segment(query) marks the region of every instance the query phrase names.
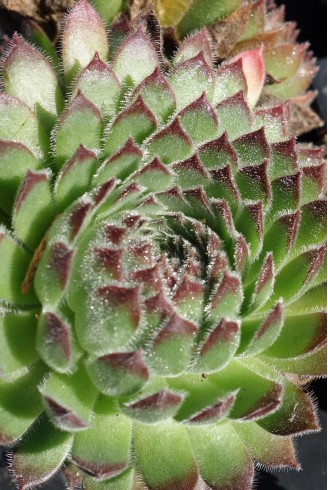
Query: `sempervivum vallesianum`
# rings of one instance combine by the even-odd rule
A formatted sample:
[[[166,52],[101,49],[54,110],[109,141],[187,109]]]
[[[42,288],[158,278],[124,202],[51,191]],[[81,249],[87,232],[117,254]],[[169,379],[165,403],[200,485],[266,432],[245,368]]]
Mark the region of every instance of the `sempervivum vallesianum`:
[[[21,490],[44,482],[63,466],[70,489],[82,479],[84,490],[175,489],[247,490],[253,486],[253,461],[265,466],[298,468],[292,436],[319,429],[312,401],[301,387],[307,380],[325,373],[324,269],[325,203],[322,197],[324,168],[321,149],[297,145],[289,133],[289,103],[256,107],[266,75],[261,50],[247,51],[214,70],[211,47],[204,29],[182,43],[170,66],[161,59],[160,46],[153,44],[143,21],[124,39],[110,64],[106,32],[98,16],[85,0],[80,0],[68,14],[62,37],[63,82],[40,52],[17,35],[3,61],[3,91],[0,95],[0,176],[1,180],[0,293],[2,300],[0,360],[0,442],[7,447],[11,469]]]

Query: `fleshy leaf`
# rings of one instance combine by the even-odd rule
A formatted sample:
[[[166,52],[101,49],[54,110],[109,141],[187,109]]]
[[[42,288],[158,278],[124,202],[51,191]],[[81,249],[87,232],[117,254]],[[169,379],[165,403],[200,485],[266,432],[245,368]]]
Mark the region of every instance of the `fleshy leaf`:
[[[292,316],[288,316],[286,317],[282,331],[276,342],[263,354],[276,358],[284,358],[300,356],[318,348],[325,344],[327,335],[326,328],[326,317],[325,313],[312,313],[312,314]]]
[[[233,141],[233,147],[237,154],[239,158],[239,162],[242,167],[245,167],[262,163],[264,160],[269,158],[270,152],[270,147],[265,138],[264,128],[263,127],[255,131],[244,135],[240,137]]]
[[[212,140],[218,135],[218,123],[216,114],[207,99],[205,91],[198,99],[186,107],[180,112],[179,117],[182,126],[195,145],[208,140]]]
[[[91,297],[84,301],[76,315],[76,332],[79,341],[86,351],[92,353],[96,352],[104,355],[110,352],[116,353],[125,346],[137,329],[141,320],[140,297],[140,286],[128,287],[114,285],[101,287],[91,293]],[[95,337],[89,327],[90,322],[97,322],[100,335]],[[120,328],[116,327],[120,324]]]
[[[38,363],[31,367],[29,371],[18,378],[10,381],[0,380],[0,398],[1,402],[0,409],[0,441],[2,445],[11,444],[20,438],[33,423],[35,419],[39,416],[43,409],[40,397],[37,390],[37,386],[42,380],[46,371],[45,367],[43,363]]]
[[[98,108],[103,115],[107,117],[111,116],[116,112],[120,90],[120,85],[115,75],[109,65],[106,64],[99,56],[98,52],[96,52],[92,60],[82,71],[74,83],[73,95],[75,96],[79,90]]]
[[[41,259],[35,278],[35,288],[38,296],[42,303],[47,306],[56,304],[60,299],[67,284],[71,268],[73,250],[64,243],[62,242],[56,242],[48,246]]]
[[[155,49],[147,35],[143,31],[141,27],[133,32],[124,40],[116,54],[113,64],[113,69],[120,82],[128,85],[137,86],[150,75],[151,75],[159,63],[158,56]]]
[[[143,154],[139,147],[135,144],[131,138],[129,138],[123,147],[117,151],[114,155],[104,162],[94,178],[94,184],[97,185],[107,182],[109,179],[114,177],[124,179],[131,173],[139,167]]]
[[[32,170],[36,170],[40,167],[40,163],[29,149],[20,143],[15,143],[11,141],[0,140],[0,207],[9,214],[10,214],[18,189],[28,169]]]
[[[300,434],[304,432],[319,430],[318,422],[315,413],[315,409],[313,403],[307,394],[299,387],[288,381],[284,381],[284,394],[280,408],[274,413],[259,421],[258,422],[259,425],[268,431],[274,434],[283,436]],[[289,423],[285,423],[287,419]]]
[[[183,130],[177,117],[172,123],[156,134],[150,139],[148,148],[149,150],[150,156],[158,156],[161,161],[165,164],[168,164],[174,161],[182,160],[190,155],[192,147],[192,143],[190,139]]]
[[[144,479],[147,485],[150,490],[172,490],[178,488],[181,490],[189,490],[194,489],[198,480],[198,473],[197,466],[194,460],[185,427],[170,420],[156,425],[146,425],[139,423],[134,423],[133,437],[136,454],[137,464],[141,471]],[[156,464],[160,459],[161,465]]]
[[[217,425],[213,425],[205,428],[200,426],[194,426],[188,430],[188,436],[199,467],[200,474],[205,482],[212,488],[216,490],[234,490],[237,488],[241,490],[251,490],[254,472],[252,460],[246,449],[234,430],[233,426],[228,423],[222,423]],[[218,441],[220,441],[220,449],[218,452]]]
[[[6,140],[21,144],[27,147],[33,154],[37,158],[43,157],[48,150],[49,144],[43,130],[39,125],[36,116],[30,108],[18,99],[5,94],[0,94],[0,140]],[[21,124],[23,120],[25,124]]]
[[[72,374],[68,375],[53,373],[41,384],[40,390],[47,413],[50,419],[60,430],[69,432],[73,431],[85,430],[91,423],[91,417],[93,408],[97,394],[97,390],[87,376],[84,367],[80,366],[79,369]]]
[[[240,335],[240,328],[237,322],[223,320],[208,332],[204,340],[199,347],[199,354],[194,369],[200,372],[214,372],[224,367],[231,359],[238,348]]]
[[[100,112],[79,90],[76,96],[63,113],[60,119],[56,133],[56,161],[59,169],[67,159],[71,158],[80,145],[82,145],[91,150],[99,149],[100,145],[103,128],[103,124]]]
[[[144,361],[140,351],[135,352],[130,352],[114,353],[102,356],[95,359],[91,358],[87,360],[86,365],[89,375],[93,382],[101,392],[111,396],[122,396],[129,395],[136,392],[141,389],[143,385],[148,381],[149,373],[147,366]]]
[[[81,353],[76,341],[71,322],[61,314],[57,312],[43,311],[38,318],[38,325],[36,342],[36,346],[39,353],[44,362],[53,369],[58,372],[70,372],[75,368],[75,364]]]
[[[60,208],[65,209],[66,207],[90,188],[91,180],[96,169],[96,155],[92,152],[88,150],[82,145],[80,145],[71,159],[67,162],[58,176],[55,187],[55,192],[56,200],[59,204]]]
[[[247,99],[249,106],[253,108],[256,104],[261,94],[263,88],[265,77],[265,69],[263,55],[263,48],[248,51],[244,51],[235,57],[232,61],[242,60],[242,69],[245,76],[246,81],[247,85]]]
[[[234,423],[233,425],[234,429],[254,460],[257,462],[270,468],[288,468],[299,469],[300,467],[295,452],[294,446],[291,438],[289,437],[278,436],[270,433],[261,427],[255,422],[249,422],[241,424]]]
[[[71,458],[76,465],[89,475],[98,480],[104,480],[111,479],[124,472],[128,466],[130,455],[131,434],[132,422],[126,417],[118,411],[118,408],[113,400],[107,397],[100,397],[95,406],[92,421],[92,427],[75,435],[72,450]]]
[[[282,304],[278,302],[268,315],[259,319],[247,319],[243,320],[241,328],[242,335],[240,347],[237,353],[246,356],[255,355],[265,350],[273,344],[277,339],[283,325],[283,317]]]
[[[32,289],[26,294],[22,294],[21,287],[31,259],[32,257],[30,253],[17,244],[9,232],[4,227],[0,227],[0,253],[1,257],[0,268],[0,277],[3,278],[0,284],[0,298],[7,302],[13,302],[18,304],[35,305],[39,303]]]
[[[63,34],[62,44],[63,62],[66,80],[71,81],[75,75],[89,64],[92,60],[96,52],[97,52],[101,60],[106,61],[108,57],[108,46],[106,30],[98,14],[86,0],[79,0],[73,7],[67,16]]]
[[[139,398],[135,401],[122,404],[121,408],[125,414],[131,418],[147,424],[157,423],[162,420],[169,419],[175,415],[182,404],[183,398],[181,394],[164,389],[158,392]]]
[[[320,247],[314,248],[300,255],[285,266],[277,276],[274,291],[276,297],[283,297],[285,301],[290,301],[294,296],[299,296],[302,291],[311,284],[311,282],[317,275],[324,261],[325,247]]]
[[[190,8],[186,10],[185,14],[182,18],[177,27],[178,31],[181,35],[185,35],[194,30],[204,25],[208,25],[213,24],[216,20],[224,18],[240,6],[242,0],[222,0],[219,5],[216,0],[206,0],[206,7],[204,7],[204,0],[194,0],[192,3]],[[204,9],[206,9],[206,15],[204,20]]]
[[[150,192],[159,191],[170,187],[173,182],[173,175],[169,168],[162,163],[156,156],[155,158],[148,163],[142,167],[134,174],[133,179],[137,181],[140,185],[147,188]]]
[[[229,138],[234,139],[246,133],[250,133],[252,120],[251,112],[245,100],[243,92],[241,91],[231,97],[224,100],[217,105],[217,114],[218,116],[220,129],[228,133]],[[238,125],[234,122],[238,120]]]
[[[200,147],[198,151],[198,155],[200,159],[205,166],[209,170],[215,170],[219,168],[223,168],[229,164],[236,167],[237,165],[237,155],[233,147],[229,141],[228,136],[225,131],[222,136],[207,143]]]
[[[184,371],[190,362],[194,340],[197,330],[195,324],[174,313],[167,321],[162,323],[161,327],[154,340],[148,354],[149,362],[157,374],[166,375],[175,375]]]
[[[38,424],[38,430],[32,430],[25,436],[21,444],[12,456],[11,466],[18,483],[18,489],[24,490],[36,485],[43,483],[56,473],[68,455],[73,441],[73,436],[57,429],[43,416]]]
[[[30,250],[34,250],[47,230],[48,227],[55,215],[56,209],[51,197],[49,177],[47,173],[43,171],[36,172],[28,170],[24,180],[16,198],[13,213],[13,226],[18,237],[28,246]]]
[[[189,373],[181,376],[172,378],[168,381],[169,386],[177,390],[184,390],[187,394],[179,410],[175,417],[176,420],[189,424],[211,424],[228,416],[234,403],[236,396],[235,392],[226,393],[213,383],[210,382],[208,378],[204,373],[200,374],[191,374]]]
[[[127,108],[127,109],[121,112],[110,127],[105,148],[106,155],[111,155],[126,143],[129,138],[133,138],[136,143],[140,145],[155,129],[157,125],[155,117],[145,104],[141,95]]]
[[[165,77],[162,74],[158,66],[157,66],[154,71],[137,86],[134,92],[135,96],[141,95],[145,103],[160,123],[166,123],[174,111],[175,109],[175,96],[173,91]]]
[[[243,364],[239,361],[234,360],[222,370],[217,373],[209,375],[210,381],[216,384],[221,390],[232,391],[239,390],[229,418],[244,420],[254,420],[266,418],[271,412],[275,412],[281,404],[282,398],[282,385],[270,380],[254,371],[253,369],[248,368],[246,362]]]
[[[194,34],[183,41],[174,57],[174,63],[177,64],[181,63],[196,56],[201,52],[203,52],[204,57],[208,65],[211,67],[213,62],[211,45],[209,40],[207,30],[204,28]]]
[[[84,475],[83,480],[83,484],[84,490],[132,490],[134,483],[134,471],[132,468],[115,477],[111,478],[108,480],[100,481],[86,475]]]
[[[7,94],[16,97],[25,103],[33,110],[35,110],[43,124],[47,123],[50,130],[53,125],[56,116],[63,106],[63,98],[55,72],[48,61],[40,52],[25,41],[22,37],[15,35],[10,49],[4,62],[3,69],[3,78],[5,89]]]
[[[240,58],[235,61],[222,64],[218,69],[216,73],[215,82],[215,87],[213,99],[213,105],[223,101],[225,99],[232,96],[241,91],[247,94],[247,84],[244,72],[243,71],[242,59]]]
[[[175,94],[177,106],[177,110],[181,110],[199,98],[205,90],[208,99],[211,101],[213,94],[213,79],[211,67],[207,63],[204,57],[204,53],[201,52],[193,58],[187,60],[176,67],[170,75],[170,82]]]
[[[0,318],[0,378],[6,379],[13,374],[23,371],[37,361],[38,356],[35,347],[37,315],[36,310],[31,312],[3,313]]]

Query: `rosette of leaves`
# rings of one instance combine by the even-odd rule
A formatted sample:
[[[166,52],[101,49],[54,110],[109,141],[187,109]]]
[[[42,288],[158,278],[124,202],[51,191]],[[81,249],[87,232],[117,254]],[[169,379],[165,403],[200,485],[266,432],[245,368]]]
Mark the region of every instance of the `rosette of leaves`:
[[[170,66],[162,59],[159,44],[154,44],[143,20],[126,36],[113,57],[102,20],[86,0],[79,0],[67,16],[62,36],[62,70],[58,74],[41,52],[16,34],[2,64],[3,91],[0,95],[0,204],[1,210],[0,261],[0,443],[7,448],[10,467],[20,490],[38,485],[63,468],[69,488],[82,483],[84,490],[251,489],[255,463],[272,468],[299,468],[293,444],[293,436],[319,429],[313,403],[302,385],[325,373],[325,201],[323,197],[324,166],[321,149],[297,144],[289,131],[289,103],[257,105],[266,76],[262,48],[247,51],[214,69],[211,44],[204,29],[183,41]]]

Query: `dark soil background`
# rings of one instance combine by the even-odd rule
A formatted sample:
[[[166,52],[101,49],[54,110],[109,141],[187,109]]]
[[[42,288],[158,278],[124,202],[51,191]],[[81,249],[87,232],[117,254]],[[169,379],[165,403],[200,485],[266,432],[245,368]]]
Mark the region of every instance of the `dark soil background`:
[[[318,403],[318,413],[322,428],[320,433],[309,435],[297,439],[297,452],[302,465],[302,472],[277,472],[271,473],[262,471],[258,473],[256,490],[327,490],[327,448],[326,444],[327,436],[326,426],[327,420],[327,387],[326,380],[318,380],[311,384],[310,389]],[[318,90],[319,94],[314,104],[315,109],[323,119],[327,122],[327,0],[275,0],[278,5],[285,4],[287,20],[296,21],[300,30],[299,41],[304,42],[309,41],[313,52],[317,58],[320,69],[313,82],[313,88]],[[7,471],[3,468],[4,455],[0,448],[0,490],[14,490],[14,486],[10,481]],[[41,486],[39,490],[64,490],[64,485],[58,475],[45,485]],[[322,127],[319,131],[311,133],[306,139],[321,143],[325,131]]]

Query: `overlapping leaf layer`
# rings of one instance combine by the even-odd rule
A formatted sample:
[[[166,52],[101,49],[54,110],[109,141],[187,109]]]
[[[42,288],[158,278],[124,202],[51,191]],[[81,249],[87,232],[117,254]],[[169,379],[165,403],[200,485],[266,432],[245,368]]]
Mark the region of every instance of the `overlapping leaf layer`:
[[[0,202],[2,223],[0,233],[0,294],[3,306],[0,327],[0,443],[12,449],[9,459],[20,489],[30,488],[50,478],[62,466],[71,489],[82,479],[84,490],[183,489],[249,490],[253,485],[253,461],[269,467],[298,467],[292,436],[318,428],[312,401],[302,388],[305,381],[325,373],[325,201],[323,197],[324,166],[321,149],[299,145],[289,133],[289,104],[258,105],[266,74],[261,48],[246,52],[213,70],[212,49],[206,30],[197,32],[182,44],[168,68],[142,22],[123,40],[110,64],[106,32],[97,14],[85,0],[80,0],[68,15],[63,34],[62,58],[65,82],[38,50],[16,35],[3,63],[4,92],[0,94]]]

